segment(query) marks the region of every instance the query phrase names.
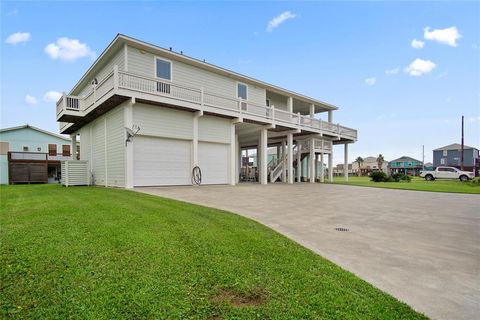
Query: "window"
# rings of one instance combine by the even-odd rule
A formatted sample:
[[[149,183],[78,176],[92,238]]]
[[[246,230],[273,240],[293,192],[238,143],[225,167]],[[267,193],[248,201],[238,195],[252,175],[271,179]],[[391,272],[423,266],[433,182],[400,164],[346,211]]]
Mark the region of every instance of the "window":
[[[248,87],[247,85],[242,83],[238,83],[237,86],[237,96],[238,98],[242,98],[244,100],[248,100]]]
[[[158,58],[156,58],[156,77],[159,78],[167,80],[171,80],[171,62],[169,61]]]
[[[28,152],[29,151],[29,147],[27,146],[23,146],[23,150],[24,152]]]
[[[48,147],[48,152],[49,156],[56,156],[57,154],[57,145],[55,144],[49,144]]]
[[[62,156],[68,156],[72,155],[70,153],[70,145],[62,145]]]
[[[266,99],[266,106],[269,107],[270,107],[270,99]]]
[[[41,147],[37,147],[37,151],[40,152],[41,151]]]
[[[441,158],[440,160],[440,164],[445,165],[445,158]]]
[[[447,156],[448,152],[447,150],[443,150],[443,156]]]

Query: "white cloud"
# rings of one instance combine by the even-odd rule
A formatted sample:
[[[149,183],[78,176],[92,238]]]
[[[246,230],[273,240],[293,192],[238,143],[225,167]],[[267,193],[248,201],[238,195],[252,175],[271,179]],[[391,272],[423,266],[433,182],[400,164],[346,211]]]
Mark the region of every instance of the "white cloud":
[[[411,43],[411,47],[416,48],[414,49],[419,49],[423,48],[425,43],[423,41],[415,39],[413,39]]]
[[[55,91],[47,91],[43,97],[43,100],[47,102],[57,102],[60,98],[62,95],[62,93]]]
[[[436,64],[429,60],[423,60],[418,58],[411,62],[409,66],[404,69],[404,71],[412,76],[420,76],[427,73],[431,72],[436,66]]]
[[[9,44],[16,45],[20,43],[24,43],[31,40],[31,34],[28,32],[16,32],[7,37],[8,38],[4,41]]]
[[[25,97],[25,102],[30,105],[34,105],[37,104],[37,99],[33,96],[27,94]]]
[[[457,40],[462,37],[457,28],[458,27],[452,26],[453,27],[442,29],[435,29],[430,32],[430,27],[424,28],[424,37],[425,39],[434,41],[454,47],[458,46],[457,45]]]
[[[58,39],[55,43],[51,43],[46,46],[44,50],[49,57],[53,59],[59,59],[65,61],[74,61],[80,58],[87,57],[94,59],[96,56],[95,52],[91,50],[89,46],[85,43],[81,43],[79,40],[63,37]]]
[[[400,69],[399,67],[395,67],[397,68],[389,69],[385,70],[385,74],[388,75],[393,75],[398,74],[398,73]]]
[[[376,83],[376,78],[374,77],[369,77],[371,78],[367,78],[364,80],[366,85],[371,86],[375,85]]]
[[[275,17],[271,20],[269,22],[266,30],[269,32],[271,32],[276,28],[286,21],[286,20],[295,18],[296,16],[297,15],[289,11],[286,11]]]

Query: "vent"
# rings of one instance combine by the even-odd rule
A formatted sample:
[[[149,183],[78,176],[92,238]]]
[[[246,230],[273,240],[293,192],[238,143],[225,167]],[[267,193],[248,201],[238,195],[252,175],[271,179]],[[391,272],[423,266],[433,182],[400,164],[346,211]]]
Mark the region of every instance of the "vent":
[[[338,227],[334,229],[337,231],[346,232],[350,231],[349,230],[348,228]]]

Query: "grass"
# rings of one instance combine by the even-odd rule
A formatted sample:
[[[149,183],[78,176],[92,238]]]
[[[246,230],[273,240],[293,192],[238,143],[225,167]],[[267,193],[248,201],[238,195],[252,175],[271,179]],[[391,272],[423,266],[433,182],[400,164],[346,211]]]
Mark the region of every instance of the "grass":
[[[419,177],[413,177],[411,182],[407,182],[403,181],[399,182],[372,182],[369,177],[349,177],[349,181],[345,183],[343,176],[341,177],[334,177],[334,183],[360,186],[373,187],[398,189],[439,192],[461,193],[474,194],[480,194],[480,184],[471,182],[462,182],[458,180],[443,180],[441,179],[433,181],[427,181]]]
[[[123,190],[88,187],[67,188],[49,185],[31,186],[8,186],[0,188],[1,258],[1,283],[0,298],[1,318],[30,319],[40,318],[55,319],[115,319],[318,319],[426,319],[408,306],[339,267],[266,227],[251,220],[223,211]]]

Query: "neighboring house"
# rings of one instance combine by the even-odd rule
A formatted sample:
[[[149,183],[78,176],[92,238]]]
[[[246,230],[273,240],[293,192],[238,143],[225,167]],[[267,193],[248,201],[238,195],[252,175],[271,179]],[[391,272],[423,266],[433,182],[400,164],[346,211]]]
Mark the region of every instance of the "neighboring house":
[[[355,160],[352,164],[352,173],[356,174],[357,176],[360,170],[362,176],[363,175],[367,175],[372,172],[375,171],[380,171],[387,172],[388,170],[388,161],[385,159],[380,170],[377,161],[377,157],[371,156],[364,158],[362,163],[360,164],[356,161]]]
[[[429,162],[427,163],[425,163],[424,168],[424,170],[434,170],[434,168],[433,163]]]
[[[337,164],[337,165],[334,169],[334,176],[340,176],[344,175],[344,164]],[[353,164],[348,164],[348,175],[353,175]]]
[[[358,131],[333,123],[333,114],[338,108],[332,105],[240,74],[179,53],[122,35],[117,35],[114,39],[69,93],[62,96],[57,103],[56,113],[61,133],[70,134],[73,145],[79,135],[81,143],[81,159],[88,163],[87,175],[92,184],[131,188],[136,186],[191,185],[193,168],[197,166],[202,170],[202,184],[236,184],[239,180],[242,163],[241,158],[242,150],[256,148],[259,152],[258,167],[259,183],[266,184],[268,180],[268,146],[286,145],[286,157],[273,170],[275,176],[288,172],[288,183],[294,183],[294,160],[307,157],[311,169],[315,164],[313,160],[321,154],[327,154],[329,166],[333,167],[332,145],[343,145],[348,155],[348,144],[356,141]],[[132,133],[138,130],[133,138]]]
[[[399,173],[403,173],[409,175],[419,175],[420,171],[423,169],[423,165],[422,161],[417,160],[413,158],[406,156],[401,156],[403,157],[390,161],[388,166],[391,174]]]
[[[0,129],[0,159],[1,163],[0,180],[1,184],[14,183],[52,183],[58,181],[60,177],[60,160],[71,159],[71,149],[70,140],[66,137],[26,124],[21,126]]]
[[[459,169],[461,168],[461,144],[455,143],[439,148],[433,150],[433,167],[444,166],[450,166],[455,167]],[[464,145],[464,170],[469,171],[474,171],[475,167],[478,174],[478,168],[480,164],[479,157],[479,149],[472,147]]]

